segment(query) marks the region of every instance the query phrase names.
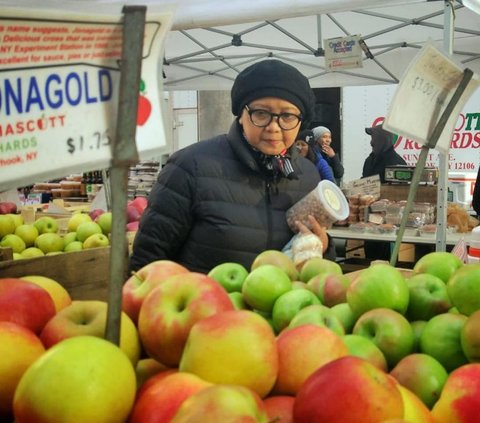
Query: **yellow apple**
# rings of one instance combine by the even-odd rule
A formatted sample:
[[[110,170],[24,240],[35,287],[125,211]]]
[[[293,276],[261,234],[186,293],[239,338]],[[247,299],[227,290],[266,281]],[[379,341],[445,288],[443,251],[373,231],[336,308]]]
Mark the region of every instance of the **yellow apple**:
[[[31,258],[43,256],[46,254],[43,251],[36,247],[28,247],[19,254],[23,257],[21,258]]]
[[[9,234],[13,234],[15,231],[15,223],[11,216],[7,215],[0,215],[0,239],[4,237],[5,235]]]
[[[41,250],[46,254],[52,252],[59,252],[63,250],[64,246],[62,237],[58,233],[50,232],[40,234],[35,241],[35,246]]]
[[[38,237],[39,233],[37,228],[32,224],[24,224],[17,227],[16,227],[15,231],[15,235],[20,236],[18,237],[22,238],[25,243],[26,247],[30,247],[34,245],[35,239]]]
[[[12,213],[6,215],[10,216],[13,220],[16,228],[21,225],[24,224],[24,220],[22,215],[21,214],[16,214]]]
[[[20,278],[33,283],[45,289],[50,295],[53,301],[55,306],[56,312],[58,312],[67,306],[71,304],[72,300],[69,293],[60,283],[53,279],[44,276],[36,275],[27,275]]]
[[[110,242],[108,237],[102,233],[96,233],[91,235],[83,241],[83,249],[87,249],[94,248],[104,247],[108,246]]]
[[[14,253],[20,253],[25,250],[26,246],[26,245],[22,238],[17,235],[13,234],[8,234],[1,238],[0,245],[0,247],[10,247]]]
[[[92,220],[90,216],[88,214],[84,213],[74,213],[69,219],[67,223],[67,231],[70,232],[76,232],[77,228],[81,223],[86,222],[91,222]]]
[[[94,234],[101,234],[103,233],[101,227],[96,222],[90,221],[86,221],[88,222],[83,222],[78,225],[76,229],[77,235],[77,240],[84,242],[87,238]]]

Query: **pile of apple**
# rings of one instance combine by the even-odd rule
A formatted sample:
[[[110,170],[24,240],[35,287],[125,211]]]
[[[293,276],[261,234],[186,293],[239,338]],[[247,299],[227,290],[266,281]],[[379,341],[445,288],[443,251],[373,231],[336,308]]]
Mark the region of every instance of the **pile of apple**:
[[[127,202],[127,222],[126,231],[133,232],[138,230],[139,222],[147,206],[148,202],[147,197],[139,196],[134,199]]]
[[[338,264],[319,258],[308,259],[298,270],[288,256],[274,249],[259,254],[249,270],[236,263],[222,263],[207,274],[192,272],[175,262],[162,260],[151,263],[132,275],[123,286],[120,346],[104,341],[107,303],[99,301],[72,301],[58,282],[32,275],[21,279],[0,279],[0,421],[47,423],[56,422],[196,422],[209,423],[242,421],[311,423],[316,422],[360,423],[391,422],[471,423],[479,421],[480,399],[480,295],[480,264],[464,265],[454,254],[437,252],[425,255],[409,273],[380,262],[352,275],[344,275]]]

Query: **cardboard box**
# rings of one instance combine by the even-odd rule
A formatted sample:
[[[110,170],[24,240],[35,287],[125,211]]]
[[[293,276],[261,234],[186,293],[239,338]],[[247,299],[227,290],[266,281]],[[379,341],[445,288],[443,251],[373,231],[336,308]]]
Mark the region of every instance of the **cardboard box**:
[[[58,282],[67,289],[73,300],[101,300],[106,301],[108,297],[108,289],[110,270],[110,247],[83,250],[76,252],[61,253],[56,255],[39,257],[30,259],[0,261],[0,277],[20,277],[28,275],[39,275],[51,278]]]
[[[410,188],[410,184],[382,184],[380,192],[380,198],[389,200],[394,201],[406,201],[408,197]],[[419,202],[427,202],[431,203],[436,204],[437,200],[437,192],[438,188],[437,185],[418,185],[416,195],[414,201]]]

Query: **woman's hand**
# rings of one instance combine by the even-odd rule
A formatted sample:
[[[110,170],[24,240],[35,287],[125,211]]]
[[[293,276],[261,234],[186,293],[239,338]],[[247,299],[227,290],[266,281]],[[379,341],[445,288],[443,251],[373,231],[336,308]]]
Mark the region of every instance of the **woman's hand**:
[[[334,157],[335,156],[335,152],[331,146],[329,145],[323,145],[322,147],[322,151],[330,158]]]
[[[327,249],[329,244],[329,240],[326,228],[320,225],[317,221],[312,215],[308,215],[308,219],[311,227],[311,230],[305,225],[299,221],[296,221],[296,225],[300,233],[307,234],[315,234],[321,240],[323,248],[324,253]]]

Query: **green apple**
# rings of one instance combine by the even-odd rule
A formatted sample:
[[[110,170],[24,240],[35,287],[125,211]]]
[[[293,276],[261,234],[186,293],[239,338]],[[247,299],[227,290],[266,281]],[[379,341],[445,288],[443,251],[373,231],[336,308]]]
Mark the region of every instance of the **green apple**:
[[[291,320],[288,327],[291,328],[306,324],[311,324],[319,326],[326,327],[336,334],[341,336],[345,334],[344,327],[339,319],[331,309],[320,304],[314,304],[302,308]]]
[[[25,250],[26,246],[25,242],[23,240],[20,236],[13,234],[7,234],[1,239],[0,243],[0,247],[8,247],[12,248],[13,253],[20,253]]]
[[[406,280],[409,290],[409,302],[406,314],[407,319],[411,321],[422,320],[428,320],[435,315],[447,312],[452,307],[445,283],[439,277],[426,273],[419,273]]]
[[[76,232],[67,232],[63,237],[64,244],[64,248],[69,244],[74,241],[78,241],[76,237]]]
[[[387,371],[388,367],[387,362],[383,353],[374,342],[370,339],[360,335],[346,334],[342,338],[349,351],[350,355],[362,358],[368,361],[383,371]]]
[[[399,361],[395,367],[389,372],[400,384],[408,389],[418,396],[427,407],[431,409],[440,396],[444,385],[448,377],[448,373],[442,364],[432,356],[420,353],[408,355]]]
[[[25,243],[26,247],[30,247],[34,245],[35,239],[38,237],[39,233],[37,228],[32,224],[23,224],[15,228],[15,235],[20,236],[18,237],[22,238]]]
[[[105,212],[100,215],[100,217],[99,215],[95,221],[99,224],[102,230],[105,235],[109,235],[111,231],[112,225],[112,212]]]
[[[300,310],[309,305],[320,304],[319,300],[314,293],[308,290],[298,289],[288,291],[283,294],[275,301],[272,312],[272,319],[274,328],[276,333],[280,333],[283,329],[289,325],[292,319]]]
[[[248,308],[245,302],[244,302],[242,293],[237,291],[232,292],[228,293],[229,298],[230,298],[235,309],[238,310],[246,309]]]
[[[335,273],[322,273],[310,279],[307,283],[308,288],[320,299],[321,303],[329,307],[331,307],[335,305],[346,301],[346,292],[351,280],[346,275]]]
[[[211,269],[208,276],[215,280],[223,286],[228,293],[235,292],[241,292],[243,284],[248,274],[247,269],[242,265],[238,263],[232,262],[226,262],[218,265]]]
[[[414,335],[414,346],[412,352],[420,352],[420,339],[424,329],[427,323],[427,321],[421,320],[417,321],[410,322],[410,323],[412,327]]]
[[[83,244],[81,241],[72,241],[64,247],[63,252],[81,251],[82,250],[84,249]]]
[[[291,281],[297,280],[299,275],[298,276],[298,271],[293,260],[286,254],[281,251],[275,250],[265,250],[258,254],[255,258],[251,265],[250,271],[254,270],[259,267],[265,264],[270,264],[278,267],[285,271],[288,275]]]
[[[48,233],[54,233],[58,232],[58,222],[53,217],[47,216],[43,216],[36,220],[33,224],[37,229],[39,233],[39,234]]]
[[[19,253],[13,253],[13,260],[23,259],[24,257]]]
[[[87,221],[87,222],[80,223],[77,227],[76,234],[77,232],[77,240],[84,242],[87,238],[94,234],[103,234],[102,230],[99,224],[95,222],[91,221]]]
[[[21,225],[24,224],[24,220],[22,215],[20,214],[16,214],[12,213],[10,214],[6,214],[9,216],[14,220],[15,226],[16,228]]]
[[[35,246],[41,250],[46,254],[50,252],[59,252],[63,251],[64,245],[62,237],[58,233],[52,232],[47,232],[39,234],[35,241]]]
[[[415,263],[413,270],[414,274],[421,273],[428,273],[436,276],[443,280],[446,283],[455,271],[465,264],[455,255],[449,252],[434,251],[423,256]]]
[[[91,235],[83,242],[83,249],[97,248],[101,247],[105,247],[109,245],[110,244],[108,236],[107,236],[102,233],[95,233]]]
[[[264,264],[251,271],[246,278],[243,284],[242,291],[244,301],[251,307],[263,311],[271,312],[275,301],[284,293],[292,289],[292,283],[287,273],[279,267],[269,264]]]
[[[307,282],[313,277],[323,273],[343,274],[341,266],[337,263],[333,261],[326,259],[318,257],[314,257],[309,259],[303,264],[301,268],[299,277],[302,282]]]
[[[69,219],[67,225],[67,231],[70,232],[76,232],[78,226],[82,223],[87,222],[91,222],[92,220],[89,214],[85,213],[77,212],[79,213],[74,213]]]
[[[461,331],[468,318],[462,314],[444,313],[433,317],[426,324],[420,338],[420,352],[430,355],[439,361],[445,368],[449,372],[468,362],[461,344]]]
[[[409,300],[409,290],[404,277],[398,269],[388,264],[379,263],[373,265],[361,271],[357,277],[352,281],[347,289],[346,298],[353,312],[360,315],[369,310],[377,308],[388,308],[396,311],[402,314],[406,312]]]
[[[453,306],[456,307],[459,312],[467,316],[480,309],[480,263],[476,263],[474,264],[467,264],[455,271],[447,282],[447,291]]]
[[[480,310],[471,314],[468,318],[461,330],[460,336],[462,349],[469,362],[480,362]]]
[[[125,354],[113,343],[94,336],[76,336],[59,343],[51,348],[35,361],[35,365],[30,366],[22,377],[16,389],[13,404],[15,421],[34,421],[38,423],[47,423],[60,419],[65,422],[90,422],[103,423],[116,421],[121,422],[126,421],[135,400],[136,388],[135,370]]]
[[[356,321],[358,316],[354,314],[347,302],[343,303],[337,304],[330,308],[334,315],[336,315],[342,324],[344,328],[345,333],[350,334]]]
[[[0,215],[0,239],[4,237],[5,235],[12,234],[15,232],[15,223],[11,216],[10,216],[6,214],[4,215]]]
[[[406,318],[398,312],[387,308],[376,308],[366,312],[359,317],[354,326],[352,333],[356,335],[360,335],[372,340],[383,353],[387,361],[389,368],[393,367],[405,356],[412,353],[414,342],[414,336],[412,327]]]
[[[31,258],[43,256],[46,254],[43,251],[36,247],[28,247],[19,254],[23,257],[21,258]]]

